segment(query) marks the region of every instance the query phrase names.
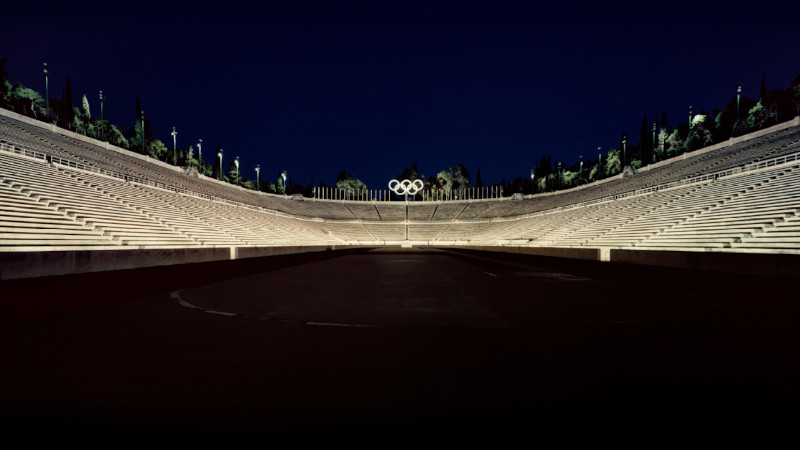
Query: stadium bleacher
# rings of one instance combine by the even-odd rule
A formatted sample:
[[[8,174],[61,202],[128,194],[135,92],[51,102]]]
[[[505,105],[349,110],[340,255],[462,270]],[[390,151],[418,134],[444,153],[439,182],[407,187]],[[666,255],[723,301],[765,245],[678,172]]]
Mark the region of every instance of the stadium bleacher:
[[[800,120],[658,163],[627,177],[618,176],[565,191],[515,198],[443,201],[351,201],[311,199],[259,193],[202,177],[188,175],[170,165],[2,110],[0,117],[0,252],[13,252],[169,248],[381,245],[408,242],[431,245],[466,245],[749,252],[800,252]]]

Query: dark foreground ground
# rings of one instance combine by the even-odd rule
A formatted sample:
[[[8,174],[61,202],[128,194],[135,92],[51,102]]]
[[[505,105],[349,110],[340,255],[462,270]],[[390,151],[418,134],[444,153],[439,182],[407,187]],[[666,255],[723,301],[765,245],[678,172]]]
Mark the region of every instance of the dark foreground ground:
[[[663,434],[679,434],[688,429],[718,429],[725,433],[756,430],[772,436],[795,428],[798,418],[800,366],[797,280],[461,251],[413,250],[354,250],[205,264],[1,282],[0,422],[6,431],[91,434],[102,431],[141,436],[164,432],[182,436],[291,436],[299,442],[315,434],[380,433],[384,439],[428,433],[467,435],[474,433],[535,436],[560,430],[566,438],[580,431],[599,428],[628,436],[633,430],[651,429]]]

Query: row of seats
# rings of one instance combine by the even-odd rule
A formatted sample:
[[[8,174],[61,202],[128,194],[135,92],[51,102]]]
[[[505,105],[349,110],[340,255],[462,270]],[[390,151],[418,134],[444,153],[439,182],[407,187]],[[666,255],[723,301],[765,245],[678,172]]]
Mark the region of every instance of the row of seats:
[[[374,207],[357,202],[325,201],[288,201],[281,196],[267,195],[200,178],[189,176],[142,158],[125,150],[109,151],[102,146],[50,131],[23,121],[0,115],[0,138],[14,145],[135,177],[203,195],[216,197],[298,216],[317,217],[338,220],[370,220],[401,221],[406,219],[406,205],[402,202],[377,202]],[[412,202],[408,204],[408,219],[443,221],[474,218],[513,217],[553,209],[651,187],[782,155],[800,152],[800,127],[792,127],[757,138],[698,154],[677,158],[669,164],[638,173],[632,177],[591,184],[584,188],[560,192],[556,195],[538,195],[523,201],[495,200],[434,203],[439,206],[430,206],[430,202]],[[427,214],[433,208],[435,213]]]
[[[537,195],[529,199],[438,202],[353,202],[295,199],[258,193],[187,175],[135,155],[113,151],[0,114],[0,140],[7,143],[0,152],[0,250],[26,251],[36,249],[164,248],[342,244],[364,244],[403,241],[489,245],[513,244],[546,247],[587,247],[751,251],[800,251],[800,167],[791,163],[629,196],[631,191],[798,152],[800,127],[793,127],[719,149],[686,157],[635,175],[564,192]],[[16,146],[110,171],[120,176],[103,175],[8,152]]]
[[[623,247],[674,249],[800,249],[800,166],[783,166],[730,176],[697,184],[568,209],[548,211],[514,219],[433,221],[427,220],[396,221],[368,220],[310,220],[164,190],[111,177],[51,165],[41,160],[0,152],[0,248],[25,249],[47,247],[62,249],[86,248],[156,248],[214,246],[246,246],[373,243],[408,240],[437,243],[512,244],[570,247]],[[464,211],[465,204],[442,204],[433,207]]]
[[[800,165],[786,165],[778,167],[729,176],[692,185],[679,187],[566,210],[553,210],[528,217],[485,224],[464,222],[452,225],[446,235],[455,240],[485,245],[520,244],[542,247],[594,247],[700,250],[727,249],[800,249]]]

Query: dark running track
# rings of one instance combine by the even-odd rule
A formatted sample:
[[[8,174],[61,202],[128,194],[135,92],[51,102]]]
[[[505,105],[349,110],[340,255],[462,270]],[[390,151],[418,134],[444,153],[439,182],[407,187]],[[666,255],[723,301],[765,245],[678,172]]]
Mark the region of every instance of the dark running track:
[[[793,280],[464,251],[398,250],[356,250],[2,282],[0,412],[6,429],[104,430],[178,433],[182,435],[371,432],[538,432],[556,427],[682,426],[717,422],[735,426],[795,424],[800,399],[796,284]]]

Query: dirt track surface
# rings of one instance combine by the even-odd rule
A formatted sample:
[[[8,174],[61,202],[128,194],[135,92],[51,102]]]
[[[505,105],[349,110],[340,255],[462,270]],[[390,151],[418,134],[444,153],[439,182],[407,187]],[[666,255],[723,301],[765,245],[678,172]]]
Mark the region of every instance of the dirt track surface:
[[[3,282],[0,401],[3,423],[11,429],[34,428],[187,433],[194,435],[225,434],[375,432],[485,432],[523,433],[560,427],[686,425],[718,419],[729,426],[792,423],[797,419],[800,370],[795,282],[790,280],[486,253],[412,250],[359,250]]]

